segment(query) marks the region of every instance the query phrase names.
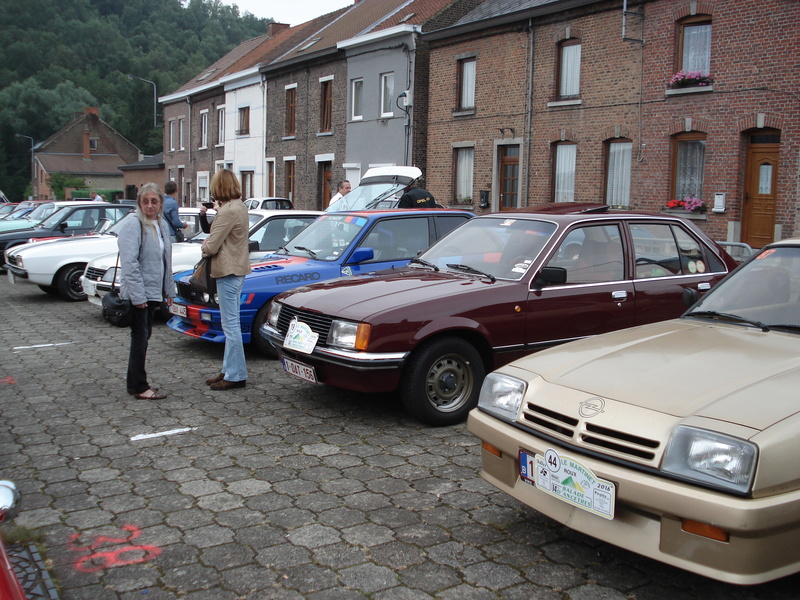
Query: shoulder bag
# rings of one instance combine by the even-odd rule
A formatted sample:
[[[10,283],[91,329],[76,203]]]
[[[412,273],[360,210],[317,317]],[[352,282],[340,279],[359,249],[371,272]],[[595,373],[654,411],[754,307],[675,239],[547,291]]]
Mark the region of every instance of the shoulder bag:
[[[113,278],[111,291],[104,295],[102,299],[102,316],[109,323],[118,327],[129,327],[132,319],[132,305],[130,300],[121,298],[116,283],[117,274],[119,270],[119,252],[117,257],[115,273]]]
[[[190,286],[195,289],[212,295],[216,293],[216,283],[214,279],[211,275],[211,263],[212,257],[203,257],[195,266],[194,271],[189,280]]]

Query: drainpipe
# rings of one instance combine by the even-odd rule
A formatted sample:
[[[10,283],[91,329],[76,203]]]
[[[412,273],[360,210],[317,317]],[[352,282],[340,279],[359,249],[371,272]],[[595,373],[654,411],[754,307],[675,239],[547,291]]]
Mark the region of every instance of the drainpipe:
[[[528,28],[528,34],[529,52],[528,61],[529,65],[528,72],[528,80],[526,126],[525,127],[527,137],[525,159],[523,167],[523,182],[526,198],[526,205],[529,204],[530,195],[529,182],[530,156],[532,140],[532,123],[533,101],[533,80],[534,76],[533,72],[534,48],[534,30],[531,18],[529,19]]]
[[[191,97],[187,96],[186,100],[188,107],[188,160],[187,162],[192,179],[190,180],[194,186],[196,180],[196,173],[195,166],[192,162],[192,126],[193,122],[192,117],[192,108]],[[186,206],[191,206],[191,193],[190,196],[187,200]]]

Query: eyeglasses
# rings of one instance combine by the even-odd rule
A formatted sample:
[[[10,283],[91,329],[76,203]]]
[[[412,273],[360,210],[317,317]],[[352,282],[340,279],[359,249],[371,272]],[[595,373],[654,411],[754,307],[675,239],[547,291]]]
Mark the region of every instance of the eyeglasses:
[[[146,204],[150,204],[157,205],[161,203],[161,200],[157,198],[141,198],[140,203],[144,205]]]

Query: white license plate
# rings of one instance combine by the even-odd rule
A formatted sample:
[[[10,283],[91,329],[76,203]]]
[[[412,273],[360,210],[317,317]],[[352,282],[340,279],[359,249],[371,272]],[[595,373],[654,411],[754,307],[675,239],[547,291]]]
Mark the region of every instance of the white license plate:
[[[317,383],[317,381],[314,368],[310,366],[284,357],[282,359],[282,363],[284,371],[297,377],[312,383]]]
[[[590,469],[574,458],[560,454],[553,449],[548,449],[544,455],[533,454],[521,449],[519,453],[520,474],[522,478],[544,492],[574,506],[610,520],[614,518],[615,486],[612,482],[598,478]]]
[[[187,307],[184,305],[173,302],[173,303],[169,308],[169,312],[178,316],[183,317],[187,317]]]
[[[7,270],[7,275],[8,279],[11,284],[15,284],[16,280],[14,273],[9,270]]]
[[[94,296],[96,291],[96,287],[93,281],[81,278],[81,283],[84,293],[90,296]]]

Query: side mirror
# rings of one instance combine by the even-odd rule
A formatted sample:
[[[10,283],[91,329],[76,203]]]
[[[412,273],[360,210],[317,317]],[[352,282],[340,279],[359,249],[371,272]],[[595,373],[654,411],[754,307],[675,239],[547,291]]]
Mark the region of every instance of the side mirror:
[[[683,289],[683,301],[684,305],[688,308],[692,306],[696,303],[699,298],[699,294],[697,290],[688,287]]]
[[[354,252],[351,258],[348,262],[354,264],[358,264],[370,260],[374,260],[374,252],[373,248],[369,247],[358,247]]]
[[[567,282],[567,272],[565,268],[561,267],[546,267],[548,266],[542,268],[542,269],[535,281],[535,287],[540,288],[550,284],[563,284]]]
[[[58,229],[63,233],[67,229],[68,225],[68,224],[65,220],[58,225]]]
[[[248,242],[248,252],[257,252],[260,250],[259,243],[258,241],[252,240]]]

